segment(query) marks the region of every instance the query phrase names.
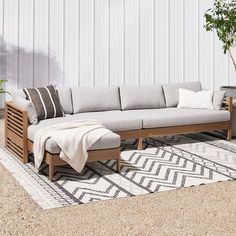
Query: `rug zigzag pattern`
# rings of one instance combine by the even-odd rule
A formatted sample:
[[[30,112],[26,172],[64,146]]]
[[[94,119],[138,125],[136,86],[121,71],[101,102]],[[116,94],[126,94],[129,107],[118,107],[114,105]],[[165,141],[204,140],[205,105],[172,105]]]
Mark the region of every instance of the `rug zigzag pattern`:
[[[229,142],[222,140],[217,140],[220,148],[218,151],[217,146],[215,144],[216,140],[213,138],[209,145],[209,143],[200,142],[196,142],[196,140],[186,139],[186,136],[181,137],[175,136],[170,138],[166,138],[152,139],[148,140],[149,144],[153,146],[160,146],[164,147],[166,151],[172,152],[179,155],[184,157],[190,159],[195,162],[218,171],[233,178],[236,177],[235,173],[236,165],[236,153],[232,153],[223,147],[222,142],[226,142],[227,147]],[[204,147],[198,148],[201,144]],[[202,137],[208,137],[206,134]],[[200,138],[203,134],[199,134]],[[198,137],[198,135],[194,135],[194,137]],[[203,152],[203,148],[205,151]],[[175,144],[178,143],[178,145]]]
[[[213,178],[213,174],[211,170],[206,169],[199,165],[188,160],[172,154],[162,151],[161,156],[156,156],[150,157],[147,152],[140,155],[137,151],[133,156],[131,162],[141,170],[139,171],[134,171],[132,167],[122,166],[122,170],[128,178],[134,180],[139,185],[143,185],[148,188],[153,192],[160,190],[160,188],[176,188],[185,186],[187,178],[195,179],[210,180]]]
[[[221,181],[231,180],[236,178],[236,146],[224,141],[213,138],[204,134],[197,134],[193,135],[180,135],[155,139],[145,139],[145,145],[146,149],[141,151],[127,149],[133,147],[133,141],[129,144],[127,141],[122,152],[121,171],[119,174],[115,172],[115,162],[112,160],[108,161],[91,163],[86,166],[81,173],[78,173],[68,166],[64,167],[58,167],[56,173],[54,183],[49,182],[45,176],[47,173],[47,165],[42,166],[39,174],[32,163],[24,165],[19,161],[3,147],[0,148],[0,153],[2,157],[0,161],[14,176],[29,193],[40,206],[45,209],[58,207],[75,204],[79,204],[94,201],[104,200],[168,190],[184,187],[201,185]]]

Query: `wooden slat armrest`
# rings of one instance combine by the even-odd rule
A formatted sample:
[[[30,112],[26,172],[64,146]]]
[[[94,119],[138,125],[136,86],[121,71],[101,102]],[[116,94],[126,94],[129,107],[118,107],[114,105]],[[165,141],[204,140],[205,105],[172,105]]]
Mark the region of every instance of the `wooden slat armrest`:
[[[233,107],[233,98],[229,96],[226,96],[226,98],[227,110],[231,113],[232,113]]]
[[[5,144],[6,148],[13,152],[17,157],[25,163],[29,162],[28,161],[28,138],[27,134],[28,126],[28,112],[22,108],[18,107],[11,102],[6,102],[5,105]]]
[[[224,100],[223,101],[222,107],[226,110],[230,112],[231,116],[230,115],[229,128],[225,130],[224,130],[227,140],[231,140],[232,136],[232,119],[233,103],[233,98],[230,96],[225,96]]]
[[[232,113],[233,107],[233,98],[230,96],[225,96],[224,100],[223,101],[222,107],[229,111],[231,113]]]
[[[22,109],[24,108],[19,107],[14,104],[12,103],[14,102],[6,102],[5,105],[6,108],[7,106],[12,108],[17,111],[22,113],[26,112],[27,114],[27,110]]]

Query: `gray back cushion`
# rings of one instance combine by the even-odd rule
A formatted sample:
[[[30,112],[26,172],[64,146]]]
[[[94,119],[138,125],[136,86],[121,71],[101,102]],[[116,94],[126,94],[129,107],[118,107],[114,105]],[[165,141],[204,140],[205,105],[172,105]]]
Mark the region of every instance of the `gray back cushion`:
[[[120,94],[121,104],[122,110],[137,109],[144,109],[161,108],[165,107],[165,102],[164,97],[163,90],[161,85],[154,85],[150,86],[121,86],[120,89]]]
[[[116,110],[120,110],[120,106],[119,95],[118,86],[111,86],[109,87],[78,87],[80,88],[75,87],[71,88],[72,93],[73,109],[73,113],[88,112],[97,111]]]
[[[61,105],[62,108],[66,114],[72,114],[73,112],[72,96],[71,92],[71,88],[67,87],[58,87],[57,90]]]
[[[183,83],[167,84],[163,85],[163,89],[165,97],[166,107],[175,107],[178,105],[179,101],[179,88],[187,89],[193,91],[197,92],[202,90],[202,88],[201,83],[197,81],[198,82],[189,82]]]
[[[17,95],[18,94],[13,94],[12,99],[13,104],[22,109],[27,111],[28,117],[30,123],[35,125],[38,124],[38,118],[36,110],[32,102],[22,97]]]
[[[57,90],[61,105],[62,108],[66,114],[72,114],[73,112],[72,97],[71,92],[71,88],[67,87],[59,87],[55,89]],[[12,97],[20,97],[26,99],[26,96],[22,89],[14,89],[12,93]]]
[[[14,89],[12,92],[12,98],[17,98],[18,97],[26,99],[26,96],[24,92],[23,93],[23,89]]]

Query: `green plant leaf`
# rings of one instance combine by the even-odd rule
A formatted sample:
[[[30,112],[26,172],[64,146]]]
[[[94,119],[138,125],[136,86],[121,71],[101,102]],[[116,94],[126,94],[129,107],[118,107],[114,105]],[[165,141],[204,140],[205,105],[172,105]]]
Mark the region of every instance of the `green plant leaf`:
[[[215,31],[219,39],[223,44],[222,48],[224,53],[226,54],[230,49],[236,41],[236,0],[215,0],[212,8],[210,8],[204,13],[205,23],[204,28],[208,31]],[[235,61],[231,54],[231,58],[235,67],[236,67]]]

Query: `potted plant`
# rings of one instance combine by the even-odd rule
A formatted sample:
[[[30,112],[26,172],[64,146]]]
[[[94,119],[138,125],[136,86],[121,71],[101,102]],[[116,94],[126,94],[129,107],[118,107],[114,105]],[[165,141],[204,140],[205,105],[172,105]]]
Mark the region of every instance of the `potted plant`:
[[[3,88],[3,85],[8,81],[4,80],[0,80],[0,95],[6,94],[8,94],[6,93],[11,94]],[[4,108],[1,108],[0,106],[0,119],[3,118],[4,114]],[[2,100],[2,95],[1,98]]]
[[[236,0],[215,0],[213,7],[207,10],[204,16],[206,21],[205,28],[207,31],[211,31],[215,30],[216,33],[219,39],[223,44],[223,50],[224,54],[229,53],[231,59],[234,66],[236,73],[236,59],[233,57],[231,49],[234,44],[235,44],[236,40]],[[236,86],[222,86],[221,89],[222,90],[226,91],[226,94],[233,97],[235,100],[236,98]]]

